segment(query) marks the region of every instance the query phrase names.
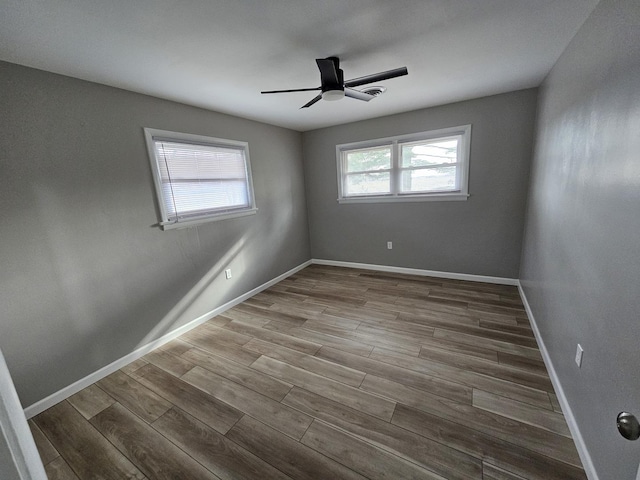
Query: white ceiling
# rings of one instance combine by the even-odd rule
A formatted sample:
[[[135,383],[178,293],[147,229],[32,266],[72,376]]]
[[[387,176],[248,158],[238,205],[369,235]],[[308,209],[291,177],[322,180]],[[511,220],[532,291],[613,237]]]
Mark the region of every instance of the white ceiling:
[[[16,63],[302,131],[530,87],[538,86],[599,0],[181,0],[0,0],[0,60]],[[405,66],[410,75],[381,82],[389,90],[368,103],[348,98],[335,102],[322,101],[307,109],[298,108],[315,96],[315,92],[261,95],[260,90],[282,89],[320,86],[319,73],[314,59],[338,55],[347,79]]]

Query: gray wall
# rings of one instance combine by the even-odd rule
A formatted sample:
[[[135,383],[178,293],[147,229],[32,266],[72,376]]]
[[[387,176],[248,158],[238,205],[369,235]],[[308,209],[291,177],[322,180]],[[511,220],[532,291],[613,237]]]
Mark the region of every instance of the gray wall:
[[[637,375],[640,362],[640,171],[640,5],[637,0],[602,0],[555,65],[541,89],[539,117],[521,273],[521,281],[557,373],[601,479],[633,480],[640,458],[640,442],[625,441],[616,431],[615,417],[623,409],[640,416],[640,381]],[[573,360],[577,342],[584,347],[583,365],[579,370]]]
[[[518,274],[536,106],[537,90],[531,89],[307,132],[303,136],[306,190],[309,208],[309,224],[313,258],[405,267],[459,273],[516,278]],[[335,146],[339,144],[455,126],[472,124],[469,186],[470,198],[466,201],[359,204],[337,204],[338,191]],[[386,241],[393,241],[393,250],[386,250]]]
[[[0,246],[0,344],[22,402],[25,407],[91,373],[152,340],[310,259],[300,133],[83,81],[0,62],[0,223],[2,227]],[[152,180],[142,128],[147,127],[240,140],[249,142],[258,211],[257,215],[210,223],[191,229],[164,231],[152,226],[158,221]],[[232,267],[233,278],[225,281],[222,269]]]

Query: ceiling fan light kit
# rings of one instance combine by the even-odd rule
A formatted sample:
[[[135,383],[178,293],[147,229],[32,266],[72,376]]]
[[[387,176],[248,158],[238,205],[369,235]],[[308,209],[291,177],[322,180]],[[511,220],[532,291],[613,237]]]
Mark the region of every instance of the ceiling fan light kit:
[[[320,91],[322,92],[300,108],[308,108],[322,99],[329,101],[341,100],[344,96],[367,102],[386,91],[386,87],[375,86],[367,87],[361,90],[357,90],[352,87],[357,87],[380,81],[391,79],[409,74],[407,68],[403,67],[378,73],[356,78],[351,80],[345,81],[343,71],[339,66],[339,57],[330,57],[323,59],[315,59],[320,72],[321,80],[321,87],[283,90],[262,91],[261,94],[283,93],[309,91]]]
[[[335,101],[344,98],[345,94],[344,90],[327,90],[322,93],[322,99],[328,101]]]

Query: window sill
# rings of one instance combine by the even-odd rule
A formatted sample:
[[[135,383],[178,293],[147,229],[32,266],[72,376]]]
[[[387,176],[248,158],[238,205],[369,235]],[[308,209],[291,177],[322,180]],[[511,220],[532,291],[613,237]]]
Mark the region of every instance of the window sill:
[[[256,207],[252,209],[244,210],[236,212],[232,212],[204,217],[200,217],[193,219],[176,222],[160,223],[159,226],[164,230],[169,230],[187,228],[210,222],[247,216],[256,214],[258,210]]]
[[[341,204],[360,203],[392,203],[415,202],[446,201],[466,201],[470,195],[461,193],[444,193],[442,194],[408,195],[367,196],[338,198],[337,202]]]

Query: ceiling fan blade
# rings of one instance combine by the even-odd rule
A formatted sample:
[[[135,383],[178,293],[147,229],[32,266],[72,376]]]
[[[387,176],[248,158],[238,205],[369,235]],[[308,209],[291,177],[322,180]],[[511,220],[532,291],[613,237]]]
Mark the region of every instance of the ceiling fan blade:
[[[280,90],[264,91],[259,92],[262,94],[284,93],[297,92],[314,91],[321,90],[321,87],[318,87],[314,88],[293,89],[284,90]]]
[[[316,59],[316,62],[320,71],[321,77],[321,86],[326,89],[331,89],[331,87],[341,87],[338,71],[339,65],[337,57],[330,57],[325,59]]]
[[[370,94],[353,89],[349,88],[345,88],[344,90],[345,96],[353,98],[360,100],[367,101],[367,102],[375,98],[375,96]]]
[[[322,99],[322,95],[318,95],[315,97],[310,101],[306,104],[299,108],[307,108],[318,102],[318,101]]]
[[[406,67],[399,68],[382,72],[352,79],[344,82],[344,87],[355,87],[367,84],[389,79],[401,76],[407,75],[408,71]]]

